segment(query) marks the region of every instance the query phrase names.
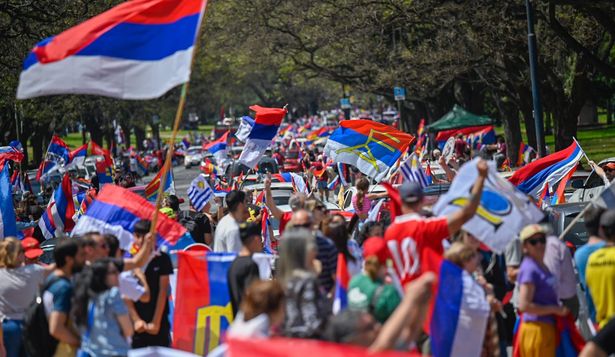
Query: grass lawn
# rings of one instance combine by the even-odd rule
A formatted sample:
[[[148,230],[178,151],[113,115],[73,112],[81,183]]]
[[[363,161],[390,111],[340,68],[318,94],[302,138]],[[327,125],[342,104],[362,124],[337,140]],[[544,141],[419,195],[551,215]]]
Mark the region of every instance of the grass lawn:
[[[73,149],[82,145],[82,133],[71,133],[62,139]],[[213,125],[200,125],[198,131],[198,132],[206,135],[210,135]],[[166,140],[170,139],[172,131],[170,130],[161,130],[160,135],[162,140]],[[190,133],[190,130],[179,130],[177,135],[177,139],[179,140]],[[131,136],[131,145],[136,147],[136,138],[133,133]],[[151,130],[152,129],[148,128],[147,133],[148,136],[151,136]]]

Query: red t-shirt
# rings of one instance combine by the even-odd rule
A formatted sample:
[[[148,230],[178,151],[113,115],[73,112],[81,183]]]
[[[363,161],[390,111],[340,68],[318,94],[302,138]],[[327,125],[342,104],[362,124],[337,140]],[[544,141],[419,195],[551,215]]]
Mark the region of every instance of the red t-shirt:
[[[287,224],[290,220],[293,212],[292,211],[290,212],[285,212],[282,216],[280,220],[279,231],[280,237],[284,231]]]
[[[437,272],[441,258],[444,252],[442,241],[449,236],[447,217],[424,218],[417,214],[407,214],[397,217],[395,220],[387,229],[384,236],[392,259],[394,268],[402,286],[418,277],[423,273],[427,271]]]

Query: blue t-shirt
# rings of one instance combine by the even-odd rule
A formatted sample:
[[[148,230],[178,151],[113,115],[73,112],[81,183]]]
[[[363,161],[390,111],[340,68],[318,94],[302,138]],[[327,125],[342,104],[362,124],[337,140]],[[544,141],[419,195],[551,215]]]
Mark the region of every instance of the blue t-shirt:
[[[117,287],[114,287],[100,294],[94,299],[90,301],[90,306],[88,306],[88,318],[93,303],[93,324],[89,326],[89,338],[85,337],[86,333],[86,329],[81,329],[82,341],[82,349],[94,357],[101,356],[127,356],[130,345],[123,335],[117,317],[121,315],[128,315],[128,311],[126,306]],[[92,319],[88,319],[89,325]]]
[[[43,294],[43,301],[47,317],[54,311],[63,313],[69,316],[71,308],[71,301],[73,290],[72,285],[68,279],[60,278],[49,287]],[[48,277],[47,282],[52,279],[55,279],[54,273]]]
[[[594,244],[586,244],[581,247],[575,252],[574,257],[575,262],[579,275],[579,280],[584,290],[586,298],[589,313],[592,321],[596,322],[596,312],[594,303],[586,283],[586,275],[585,277],[587,263],[590,255],[599,249],[605,246],[605,242],[601,241],[601,242]]]

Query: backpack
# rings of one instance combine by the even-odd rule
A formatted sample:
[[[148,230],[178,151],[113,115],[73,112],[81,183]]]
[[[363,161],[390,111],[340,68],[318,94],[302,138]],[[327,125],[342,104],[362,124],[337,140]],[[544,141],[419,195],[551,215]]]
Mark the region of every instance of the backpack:
[[[179,223],[187,229],[196,243],[201,243],[206,244],[204,235],[206,230],[209,223],[208,217],[202,213],[198,212],[188,211],[182,211],[180,215]]]
[[[67,279],[63,277],[54,276],[44,285],[39,294],[32,303],[26,312],[23,325],[22,337],[25,350],[27,355],[31,357],[52,357],[55,351],[59,341],[50,335],[48,322],[43,301],[43,293],[47,290],[54,284],[61,279]]]

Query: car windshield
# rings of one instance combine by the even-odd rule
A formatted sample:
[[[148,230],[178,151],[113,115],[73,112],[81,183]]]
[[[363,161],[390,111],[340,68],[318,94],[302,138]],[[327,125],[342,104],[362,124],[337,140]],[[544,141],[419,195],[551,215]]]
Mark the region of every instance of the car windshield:
[[[588,238],[588,234],[584,223],[584,219],[581,217],[573,226],[566,236],[566,240],[571,240],[572,237],[573,243],[578,245],[587,242]],[[564,227],[566,227],[574,220],[578,213],[574,213],[566,216],[564,220]]]
[[[196,155],[201,153],[202,151],[202,149],[200,148],[192,148],[194,149],[189,149],[188,152],[189,155]]]

